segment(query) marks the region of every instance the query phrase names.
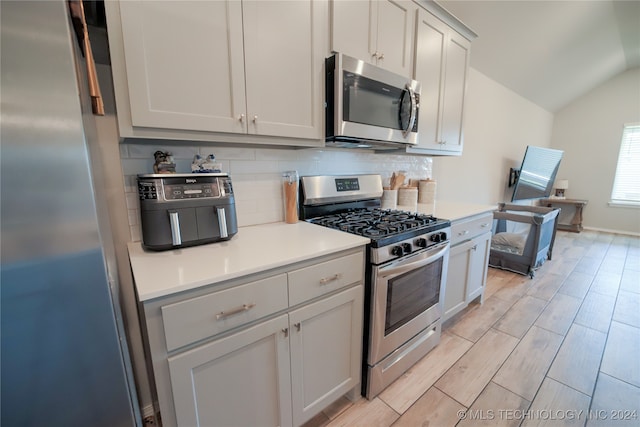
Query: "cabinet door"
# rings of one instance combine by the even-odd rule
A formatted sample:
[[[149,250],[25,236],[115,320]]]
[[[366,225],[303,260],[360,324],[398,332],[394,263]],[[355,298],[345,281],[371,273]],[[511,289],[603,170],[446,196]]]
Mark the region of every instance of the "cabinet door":
[[[413,36],[414,38],[415,12],[418,8],[411,0],[378,0],[377,5],[377,41],[376,45],[377,59],[377,65],[388,70],[407,77],[412,77]]]
[[[446,72],[444,83],[444,99],[442,113],[442,129],[441,133],[442,149],[447,151],[462,152],[463,140],[463,115],[467,75],[469,64],[470,42],[451,29],[447,42],[448,43],[445,68]]]
[[[377,0],[360,1],[348,0],[333,0],[331,4],[331,51],[338,52],[376,65],[376,58],[373,54],[376,52],[377,34]]]
[[[230,336],[201,346],[172,357],[168,361],[178,426],[291,426],[291,414],[290,365],[287,314],[276,318]]]
[[[293,408],[293,421],[296,426],[305,422],[348,391],[360,383],[361,365],[363,298],[363,287],[359,285],[333,296],[309,305],[290,313],[291,369]]]
[[[415,79],[422,83],[422,95],[420,105],[419,128],[419,141],[417,146],[408,148],[406,152],[420,154],[461,155],[463,146],[463,117],[466,83],[469,64],[470,42],[429,12],[419,9],[417,23]]]
[[[448,26],[428,12],[421,9],[418,12],[417,26],[415,79],[421,83],[421,93],[419,119],[419,143],[417,148],[437,150],[441,148],[440,140],[441,112],[444,98],[442,82],[444,78],[447,41],[447,37],[449,30]]]
[[[463,309],[467,306],[467,284],[470,278],[471,271],[470,271],[473,241],[468,241],[451,247],[448,267],[446,284],[444,292],[444,311],[443,320],[448,319]]]
[[[243,1],[244,34],[248,127],[249,134],[307,138],[322,138],[323,99],[321,95],[324,81],[323,67],[326,44],[322,42],[323,23],[328,22],[328,3],[324,1],[301,0],[297,1]]]
[[[473,244],[470,255],[469,277],[466,292],[466,302],[468,303],[479,296],[483,295],[485,286],[488,267],[488,260],[490,248],[491,232],[488,232],[476,237],[471,241]]]
[[[343,0],[333,0],[331,17],[332,21],[332,32],[331,49],[408,77],[412,75],[413,42],[415,19],[414,15],[417,7],[411,0],[373,0],[365,1]]]
[[[229,0],[212,2],[194,1],[124,1],[120,3],[120,8],[127,79],[131,109],[131,118],[133,126],[207,131],[246,133],[246,120],[239,121],[240,114],[245,114],[245,92],[242,23],[242,6],[240,2]]]

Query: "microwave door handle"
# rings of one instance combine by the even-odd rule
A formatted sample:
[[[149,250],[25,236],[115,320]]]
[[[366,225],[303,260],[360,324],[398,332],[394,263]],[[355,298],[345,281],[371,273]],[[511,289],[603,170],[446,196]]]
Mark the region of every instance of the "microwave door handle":
[[[411,132],[415,123],[417,112],[417,105],[415,93],[413,89],[408,82],[405,87],[409,94],[411,103],[411,112],[409,122],[406,129],[402,131],[404,137],[407,137]]]
[[[449,242],[439,248],[424,253],[416,260],[412,260],[409,262],[394,266],[392,265],[383,268],[379,270],[380,277],[386,277],[405,273],[428,264],[439,258],[444,256],[449,249]]]

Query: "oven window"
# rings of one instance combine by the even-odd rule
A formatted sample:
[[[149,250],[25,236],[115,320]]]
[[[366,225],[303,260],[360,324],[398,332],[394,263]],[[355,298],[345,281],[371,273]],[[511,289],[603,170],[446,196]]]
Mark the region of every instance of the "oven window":
[[[437,261],[388,280],[385,328],[385,336],[397,329],[439,302],[439,296],[442,273],[443,259],[439,257]]]

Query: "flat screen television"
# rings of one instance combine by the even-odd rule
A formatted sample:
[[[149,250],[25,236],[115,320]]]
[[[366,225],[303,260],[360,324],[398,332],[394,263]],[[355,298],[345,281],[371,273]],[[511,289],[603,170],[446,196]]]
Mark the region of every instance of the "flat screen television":
[[[512,201],[545,198],[550,196],[559,166],[563,155],[563,151],[554,149],[531,146],[527,146],[521,168],[516,174],[517,178],[515,184],[515,188],[512,197]]]

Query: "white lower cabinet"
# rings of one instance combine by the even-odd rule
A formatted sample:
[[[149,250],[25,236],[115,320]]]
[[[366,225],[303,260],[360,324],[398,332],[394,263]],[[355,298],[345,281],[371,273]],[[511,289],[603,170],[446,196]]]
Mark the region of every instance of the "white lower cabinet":
[[[447,319],[463,309],[467,306],[466,297],[466,285],[469,280],[469,267],[471,264],[471,253],[470,249],[473,244],[471,240],[468,242],[451,247],[449,258],[449,265],[445,290],[444,305],[444,314],[443,318]]]
[[[287,314],[276,318],[225,338],[169,358],[169,367],[174,398],[177,426],[291,426],[291,404],[289,342],[285,332],[288,325]]]
[[[466,296],[467,304],[479,296],[483,295],[486,282],[486,277],[488,269],[488,259],[490,250],[491,232],[487,232],[472,239],[473,245],[471,248],[472,253],[471,256],[469,270],[469,279],[467,283]]]
[[[466,307],[469,303],[478,298],[482,301],[484,296],[484,292],[488,267],[488,260],[490,249],[492,216],[491,212],[471,218],[466,218],[452,222],[452,230],[451,247],[444,296],[444,311],[443,320],[447,320]]]
[[[211,286],[143,303],[145,334],[150,356],[156,396],[163,426],[299,426],[348,392],[359,394],[361,377],[364,253],[363,247],[273,270],[268,274],[258,274],[238,279],[221,287]]]
[[[334,296],[291,312],[289,316],[290,328],[292,397],[293,401],[293,417],[294,425],[300,425],[311,418],[334,401],[360,383],[361,358],[353,356],[361,354],[363,287],[357,286]]]

